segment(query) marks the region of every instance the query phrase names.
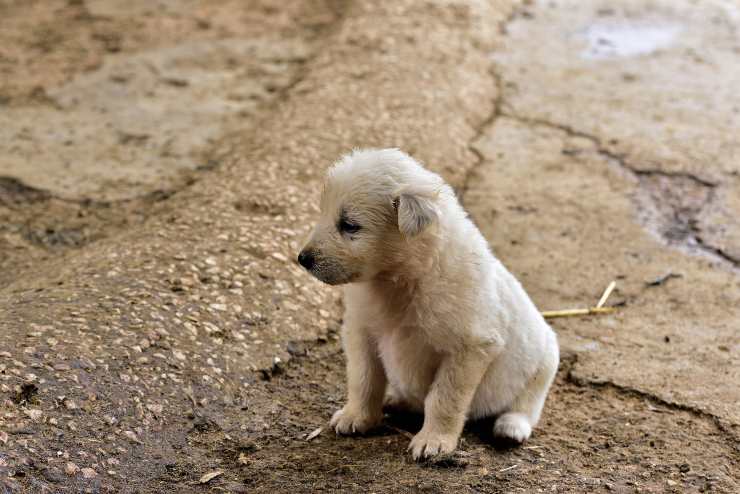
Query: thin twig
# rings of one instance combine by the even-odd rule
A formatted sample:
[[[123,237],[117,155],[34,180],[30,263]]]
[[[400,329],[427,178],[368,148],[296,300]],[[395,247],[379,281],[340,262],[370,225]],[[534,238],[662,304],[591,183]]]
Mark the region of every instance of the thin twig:
[[[603,307],[608,298],[616,286],[616,281],[612,281],[608,286],[604,292],[597,305],[596,304],[596,308],[600,308]]]
[[[406,437],[406,438],[411,439],[414,437],[412,433],[391,425],[384,426],[391,430]]]
[[[605,307],[604,305],[616,286],[616,281],[612,281],[607,287],[603,293],[599,301],[595,307],[576,309],[571,309],[548,311],[543,311],[542,313],[543,317],[548,318],[570,317],[574,316],[602,314],[615,312],[617,307]]]
[[[602,307],[598,308],[594,307],[592,308],[559,310],[549,311],[543,311],[542,313],[543,317],[548,318],[569,317],[573,316],[602,314],[615,312],[617,308],[611,307]]]

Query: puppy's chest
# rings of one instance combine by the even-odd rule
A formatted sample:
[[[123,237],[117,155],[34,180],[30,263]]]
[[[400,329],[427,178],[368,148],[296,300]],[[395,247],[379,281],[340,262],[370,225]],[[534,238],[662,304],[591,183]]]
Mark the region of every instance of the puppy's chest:
[[[388,378],[394,389],[402,396],[412,401],[422,401],[432,382],[440,361],[440,355],[429,342],[430,327],[438,323],[412,298],[402,293],[392,296],[387,292],[381,296],[370,298],[365,306],[368,328],[375,341]]]
[[[440,361],[440,356],[428,342],[421,331],[417,328],[406,326],[392,327],[378,334],[376,338],[378,352],[391,385],[402,395],[415,400],[423,400],[429,387],[432,382]]]

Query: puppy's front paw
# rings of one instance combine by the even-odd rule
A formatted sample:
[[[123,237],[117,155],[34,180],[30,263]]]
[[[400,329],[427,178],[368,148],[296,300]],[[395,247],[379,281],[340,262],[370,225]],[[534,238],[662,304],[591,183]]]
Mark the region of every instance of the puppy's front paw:
[[[382,421],[382,414],[370,414],[363,410],[347,406],[335,412],[330,422],[331,427],[334,428],[337,434],[363,434],[377,425]]]
[[[428,432],[423,429],[412,438],[408,448],[412,451],[412,455],[415,460],[432,457],[438,454],[447,454],[451,453],[457,448],[458,436],[454,434],[445,434],[437,432]]]
[[[493,431],[495,436],[507,439],[517,443],[521,443],[528,439],[532,430],[529,420],[525,415],[518,413],[505,413],[496,420]]]

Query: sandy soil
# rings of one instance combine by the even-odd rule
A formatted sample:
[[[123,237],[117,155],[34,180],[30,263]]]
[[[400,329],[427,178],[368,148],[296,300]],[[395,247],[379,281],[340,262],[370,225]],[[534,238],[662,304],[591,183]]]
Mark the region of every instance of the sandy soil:
[[[740,488],[740,162],[737,40],[740,15],[731,2],[609,1],[445,2],[222,1],[0,0],[0,492],[738,492]],[[420,158],[452,183],[495,251],[521,280],[542,310],[593,304],[610,280],[617,280],[615,315],[555,321],[564,359],[540,425],[526,445],[514,449],[491,439],[489,422],[469,424],[457,454],[437,462],[414,464],[405,449],[421,418],[389,412],[383,427],[364,438],[344,438],[322,429],[343,398],[344,363],[337,337],[341,314],[340,294],[307,277],[292,260],[316,210],[317,189],[323,169],[341,153],[355,146],[399,146]]]

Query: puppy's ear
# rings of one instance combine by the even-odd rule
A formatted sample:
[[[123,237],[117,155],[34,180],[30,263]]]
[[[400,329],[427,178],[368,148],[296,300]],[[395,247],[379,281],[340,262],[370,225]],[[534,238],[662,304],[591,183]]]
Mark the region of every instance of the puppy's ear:
[[[399,231],[404,235],[410,237],[418,235],[431,225],[437,221],[438,217],[437,209],[434,202],[436,194],[434,192],[414,191],[402,191],[396,198],[393,203],[397,213],[397,218]]]

